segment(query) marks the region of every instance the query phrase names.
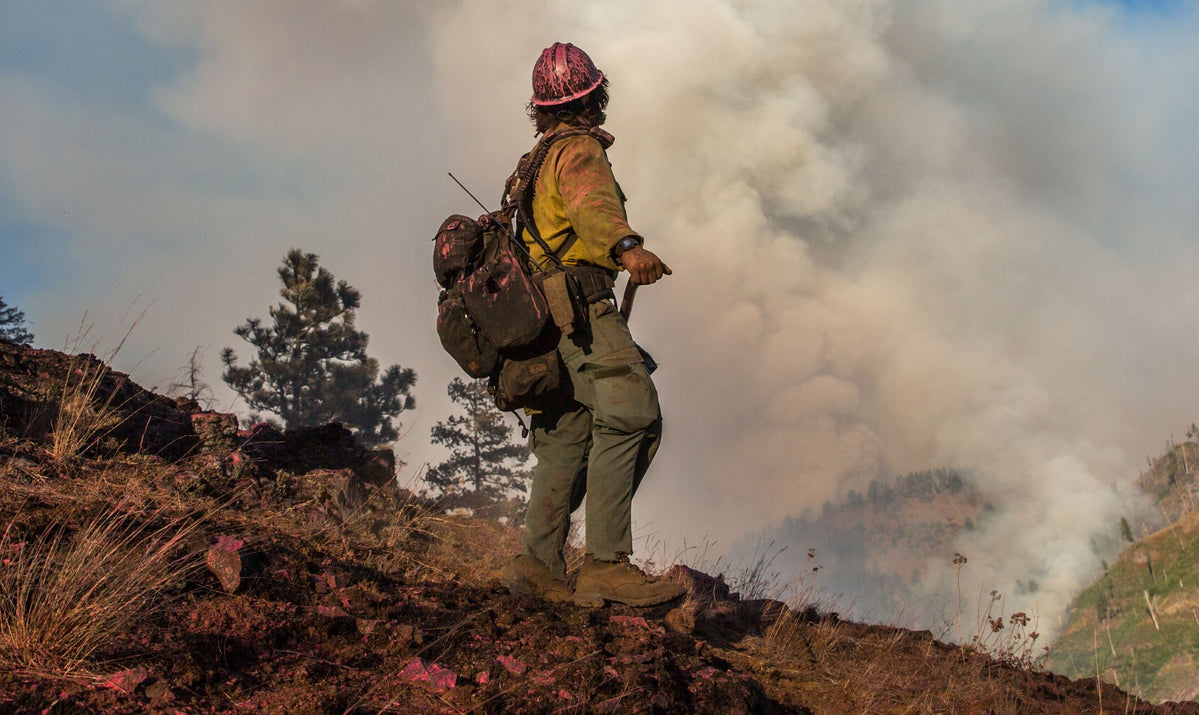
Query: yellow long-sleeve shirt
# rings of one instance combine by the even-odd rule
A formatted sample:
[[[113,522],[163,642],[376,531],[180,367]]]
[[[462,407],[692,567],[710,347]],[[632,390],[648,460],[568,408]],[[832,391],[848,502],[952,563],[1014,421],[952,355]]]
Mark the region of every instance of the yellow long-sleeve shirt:
[[[595,136],[577,135],[558,140],[551,145],[536,181],[532,205],[532,215],[541,236],[551,250],[558,251],[571,233],[577,234],[578,238],[562,257],[564,263],[571,265],[589,263],[616,271],[621,269],[611,258],[611,249],[626,236],[640,236],[629,226],[624,207],[625,198],[615,179],[603,145]],[[539,259],[545,254],[526,229],[522,236],[534,259]],[[551,129],[550,133],[567,127],[559,125]]]

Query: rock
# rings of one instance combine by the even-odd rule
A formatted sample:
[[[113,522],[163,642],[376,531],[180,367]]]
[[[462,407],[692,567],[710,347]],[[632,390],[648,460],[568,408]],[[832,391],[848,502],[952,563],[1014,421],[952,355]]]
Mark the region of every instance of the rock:
[[[327,593],[347,587],[347,581],[345,575],[327,570],[317,574],[311,574],[310,577],[317,593]]]
[[[217,577],[225,591],[231,594],[235,592],[241,583],[242,560],[238,552],[244,545],[244,541],[229,536],[220,536],[216,545],[207,550],[205,560],[207,567]]]
[[[36,474],[38,469],[38,464],[28,459],[21,457],[14,456],[1,460],[0,464],[10,469],[28,474]]]
[[[375,486],[382,486],[395,479],[396,469],[396,462],[395,453],[390,449],[381,449],[377,450],[364,450],[361,463],[356,470],[364,481]]]
[[[159,678],[146,686],[144,692],[149,699],[154,700],[168,701],[173,699],[174,695],[166,681]]]
[[[120,671],[104,677],[100,683],[100,687],[117,690],[126,693],[132,693],[148,676],[148,672],[143,668],[134,668]]]
[[[630,628],[646,630],[653,634],[660,635],[666,633],[662,627],[655,624],[650,624],[645,618],[637,616],[619,615],[612,615],[609,620],[613,624]]]
[[[729,586],[725,583],[723,575],[711,576],[705,573],[681,564],[675,564],[661,577],[666,580],[675,581],[682,584],[687,588],[690,599],[708,602],[737,600],[736,596],[731,593]]]
[[[236,415],[208,411],[194,414],[190,417],[191,425],[201,444],[202,449],[212,451],[230,451],[236,447],[238,436],[238,421]]]
[[[188,412],[171,399],[157,395],[138,386],[126,375],[113,370],[91,355],[72,355],[0,341],[0,409],[6,419],[0,430],[47,445],[52,439],[55,417],[64,393],[86,400],[90,414],[98,419],[104,438],[89,441],[85,451],[96,454],[133,453],[160,454],[171,459],[183,458],[197,443]]]
[[[420,657],[413,657],[400,672],[400,677],[407,680],[427,683],[432,691],[436,693],[442,693],[456,686],[457,674],[453,671],[433,663],[426,664]]]
[[[696,616],[702,605],[699,601],[685,600],[681,605],[669,611],[664,620],[671,631],[687,635],[694,634],[696,627]]]
[[[398,624],[393,629],[393,641],[402,644],[413,644],[420,645],[424,643],[423,635],[417,627],[409,624]]]
[[[327,513],[342,522],[348,521],[356,515],[366,501],[367,495],[361,479],[351,468],[335,470],[317,470],[305,475],[304,479],[315,482],[318,486],[317,499]]]
[[[527,671],[528,667],[525,663],[514,657],[505,655],[496,657],[496,661],[506,669],[510,673],[517,676],[522,675]]]

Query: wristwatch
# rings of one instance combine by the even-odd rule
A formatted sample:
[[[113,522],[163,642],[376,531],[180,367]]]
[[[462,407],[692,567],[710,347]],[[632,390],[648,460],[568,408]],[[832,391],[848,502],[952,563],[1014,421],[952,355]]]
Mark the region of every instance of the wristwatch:
[[[623,238],[611,249],[612,258],[619,264],[620,256],[626,251],[643,244],[643,240],[640,236],[631,235]]]

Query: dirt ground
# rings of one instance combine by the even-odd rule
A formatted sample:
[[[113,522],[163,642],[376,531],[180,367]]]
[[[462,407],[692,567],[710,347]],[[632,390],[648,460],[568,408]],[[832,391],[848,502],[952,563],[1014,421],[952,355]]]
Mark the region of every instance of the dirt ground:
[[[854,623],[800,604],[739,599],[720,578],[676,565],[667,575],[689,586],[685,600],[649,609],[579,607],[511,596],[499,586],[498,574],[519,543],[519,531],[486,518],[448,517],[433,504],[395,487],[389,455],[364,450],[338,425],[284,433],[262,424],[242,431],[234,418],[146,392],[122,376],[79,358],[0,342],[0,713],[462,713],[635,712],[658,713],[1199,713],[1199,704],[1152,706],[1095,680],[1072,681],[937,641],[928,633]],[[75,634],[51,625],[87,606],[89,595],[73,597],[53,575],[69,568],[73,585],[91,578],[100,591],[129,583],[105,571],[108,555],[72,562],[63,548],[95,536],[88,526],[115,518],[130,538],[116,542],[121,549],[144,550],[171,534],[163,579],[121,604],[123,618],[95,634],[87,657],[71,659],[65,644]],[[88,399],[97,428],[74,449],[63,449],[60,439],[74,375],[100,375]],[[17,627],[38,602],[43,609],[40,630]]]

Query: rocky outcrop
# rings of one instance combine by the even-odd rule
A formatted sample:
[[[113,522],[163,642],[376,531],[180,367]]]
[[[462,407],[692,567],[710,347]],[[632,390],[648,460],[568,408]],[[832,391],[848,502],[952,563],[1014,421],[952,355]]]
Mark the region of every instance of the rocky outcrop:
[[[172,489],[238,496],[240,500],[259,498],[267,492],[278,498],[302,499],[315,503],[333,517],[343,520],[358,511],[371,492],[395,479],[396,462],[392,451],[367,449],[343,425],[333,424],[284,431],[264,422],[242,430],[235,414],[204,410],[194,400],[166,397],[141,388],[125,374],[113,370],[91,354],[72,355],[0,341],[0,463],[31,473],[61,473],[65,467],[54,443],[74,421],[83,436],[71,458],[141,455],[174,465]]]
[[[0,340],[0,428],[11,438],[43,443],[52,438],[62,421],[82,411],[92,433],[81,451],[89,455],[109,455],[119,452],[138,452],[178,458],[194,450],[198,442],[189,417],[199,408],[192,402],[168,398],[143,389],[124,374],[111,369],[94,356],[86,354],[71,356],[55,351],[37,349]]]

